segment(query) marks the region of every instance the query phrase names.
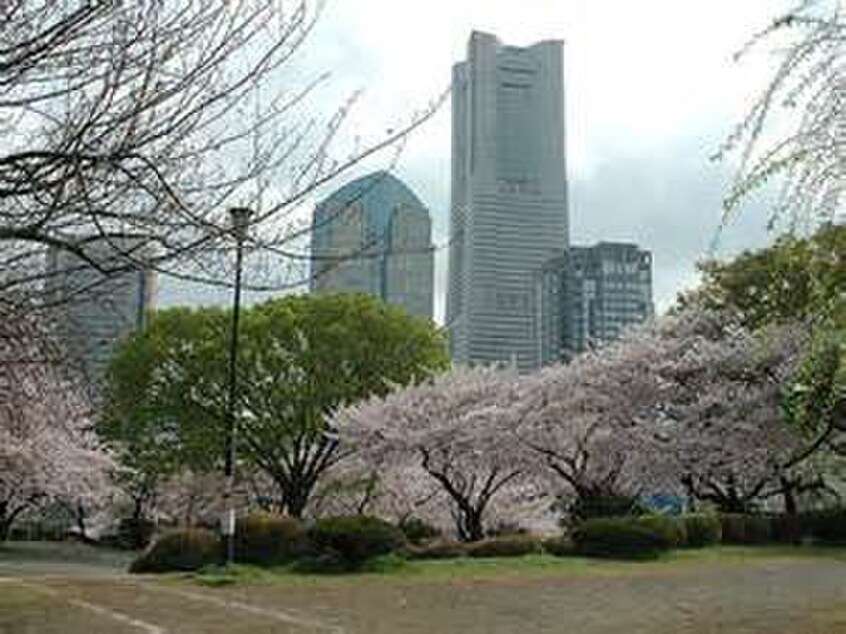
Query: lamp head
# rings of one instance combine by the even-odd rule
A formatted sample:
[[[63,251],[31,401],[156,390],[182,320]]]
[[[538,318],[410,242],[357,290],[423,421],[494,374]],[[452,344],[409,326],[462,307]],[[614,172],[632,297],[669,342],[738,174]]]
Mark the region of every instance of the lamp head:
[[[253,213],[251,209],[244,207],[234,207],[229,209],[230,218],[233,232],[235,236],[238,240],[243,240],[246,236],[250,219]]]

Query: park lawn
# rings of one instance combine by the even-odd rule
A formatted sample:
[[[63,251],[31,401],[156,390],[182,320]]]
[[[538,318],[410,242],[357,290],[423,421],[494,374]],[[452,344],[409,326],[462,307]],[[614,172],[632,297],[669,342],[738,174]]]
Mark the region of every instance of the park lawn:
[[[846,547],[742,546],[715,546],[701,549],[675,550],[651,561],[632,561],[599,559],[571,556],[529,555],[520,557],[484,558],[459,558],[436,560],[403,561],[390,556],[376,561],[363,572],[333,575],[296,573],[285,567],[267,569],[246,565],[236,565],[229,576],[214,570],[207,574],[175,574],[161,575],[161,579],[175,583],[192,580],[199,585],[209,587],[246,584],[299,585],[357,585],[361,583],[391,585],[405,581],[446,580],[513,580],[553,577],[559,578],[600,576],[609,577],[682,573],[691,567],[712,565],[737,566],[763,561],[774,563],[819,559],[846,563]]]
[[[139,575],[9,579],[0,584],[0,632],[90,634],[102,632],[193,633],[344,634],[720,634],[846,634],[846,549],[773,547],[720,547],[693,551],[678,551],[653,562],[617,562],[544,556],[500,559],[463,559],[404,563],[384,559],[373,572],[343,575],[301,575],[283,569],[270,571],[244,566],[237,566],[231,578],[218,575]],[[127,629],[127,619],[136,621]]]
[[[135,633],[136,629],[127,624],[118,623],[106,616],[94,613],[83,608],[60,601],[36,588],[19,586],[4,582],[0,587],[0,634],[114,634]]]
[[[0,582],[0,634],[144,634],[253,634],[257,632],[269,634],[322,634],[325,630],[279,619],[260,613],[231,609],[221,604],[174,593],[156,591],[155,585],[92,578],[40,581],[28,580],[19,585],[12,581]]]

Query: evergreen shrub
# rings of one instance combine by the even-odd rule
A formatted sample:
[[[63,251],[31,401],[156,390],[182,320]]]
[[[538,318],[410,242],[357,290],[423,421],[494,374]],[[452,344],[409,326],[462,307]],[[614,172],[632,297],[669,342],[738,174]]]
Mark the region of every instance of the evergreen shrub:
[[[222,545],[216,533],[202,529],[184,529],[163,534],[150,545],[130,566],[130,573],[155,573],[175,571],[195,571],[208,565],[219,563],[222,557]]]

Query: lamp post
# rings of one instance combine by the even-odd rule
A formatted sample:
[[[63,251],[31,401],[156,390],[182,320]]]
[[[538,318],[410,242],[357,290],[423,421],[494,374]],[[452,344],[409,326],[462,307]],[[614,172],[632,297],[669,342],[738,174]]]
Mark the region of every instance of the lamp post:
[[[226,481],[224,495],[224,514],[221,524],[221,532],[226,541],[225,563],[229,566],[234,560],[235,513],[233,497],[236,419],[235,414],[237,396],[237,360],[243,251],[243,247],[252,211],[247,208],[238,207],[229,209],[233,237],[236,241],[235,278],[232,317],[228,359],[226,418],[225,460],[225,473]]]

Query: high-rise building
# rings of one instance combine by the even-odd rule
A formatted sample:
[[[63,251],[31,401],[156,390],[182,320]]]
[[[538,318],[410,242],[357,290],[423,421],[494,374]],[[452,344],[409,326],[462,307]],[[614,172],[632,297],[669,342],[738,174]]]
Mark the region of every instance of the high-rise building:
[[[102,396],[106,371],[110,360],[119,342],[130,333],[143,326],[146,316],[153,307],[155,299],[155,276],[151,271],[140,268],[107,275],[73,253],[51,247],[47,254],[47,272],[45,286],[47,302],[55,317],[57,332],[85,379],[91,395],[96,401]],[[141,254],[130,241],[118,239],[89,241],[86,247],[87,255],[107,270],[127,266],[127,253]]]
[[[401,181],[389,173],[380,171],[361,178],[344,186],[317,205],[313,218],[311,292],[361,292],[373,295],[388,303],[403,307],[409,315],[433,318],[433,250],[431,242],[431,220],[427,210],[416,195]]]
[[[467,60],[454,65],[452,84],[452,188],[448,292],[446,321],[450,331],[453,360],[460,363],[516,363],[521,370],[540,366],[537,327],[538,298],[534,290],[534,277],[548,259],[568,248],[568,229],[563,96],[563,44],[559,41],[544,41],[525,48],[503,45],[495,36],[474,31],[469,42]]]
[[[567,252],[547,261],[536,279],[536,288],[541,304],[538,316],[538,349],[543,363],[555,362],[617,339],[625,328],[645,321],[653,316],[652,285],[652,258],[650,252],[628,243],[601,242],[592,247],[572,246]]]

